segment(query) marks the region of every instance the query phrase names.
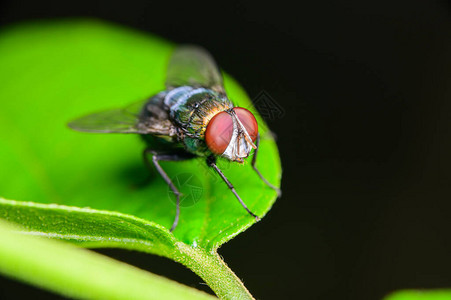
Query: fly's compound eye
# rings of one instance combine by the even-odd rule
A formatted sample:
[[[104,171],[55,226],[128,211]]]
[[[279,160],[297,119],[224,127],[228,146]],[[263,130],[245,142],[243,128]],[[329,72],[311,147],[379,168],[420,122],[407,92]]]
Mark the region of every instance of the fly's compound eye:
[[[258,125],[256,120],[253,114],[248,110],[244,108],[238,107],[233,108],[233,109],[238,118],[245,128],[254,143],[258,135]]]
[[[232,118],[228,113],[223,111],[215,115],[209,122],[206,129],[205,136],[205,140],[208,147],[214,154],[220,155],[224,153],[229,144],[233,134],[233,122]]]

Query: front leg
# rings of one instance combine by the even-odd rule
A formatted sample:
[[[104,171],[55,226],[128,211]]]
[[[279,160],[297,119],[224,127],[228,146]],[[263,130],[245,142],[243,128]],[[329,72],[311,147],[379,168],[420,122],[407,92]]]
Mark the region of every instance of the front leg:
[[[220,176],[227,185],[228,187],[236,197],[241,204],[250,215],[252,216],[258,221],[261,219],[251,211],[242,200],[238,194],[237,193],[234,187],[217,166],[215,162],[216,162],[216,158],[212,155],[207,158],[207,162],[208,166],[212,167]]]
[[[281,190],[270,183],[265,179],[256,166],[256,162],[259,146],[260,138],[260,134],[258,134],[257,137],[255,145],[256,145],[256,149],[255,149],[251,164],[256,173],[257,173],[263,182],[271,188],[275,190],[279,198],[281,195]]]
[[[148,158],[148,154],[152,154],[152,161],[155,167],[159,173],[166,182],[172,191],[176,196],[176,214],[172,225],[170,229],[171,233],[175,229],[177,225],[179,220],[180,210],[180,196],[181,194],[171,180],[167,174],[160,165],[158,161],[181,161],[191,159],[195,156],[187,153],[161,153],[148,148],[146,148],[143,153],[143,157],[146,165],[150,170],[151,166]]]

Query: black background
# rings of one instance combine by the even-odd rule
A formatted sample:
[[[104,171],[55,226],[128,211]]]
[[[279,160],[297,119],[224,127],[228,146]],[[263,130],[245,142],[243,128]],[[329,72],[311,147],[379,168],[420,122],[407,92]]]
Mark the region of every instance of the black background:
[[[257,299],[297,298],[304,299],[379,299],[392,290],[406,288],[434,288],[451,286],[451,196],[451,129],[451,24],[450,7],[446,2],[397,0],[361,1],[305,1],[289,5],[276,0],[268,4],[244,1],[211,1],[201,6],[191,2],[147,1],[35,1],[17,0],[0,3],[0,26],[31,19],[79,16],[97,17],[157,34],[175,42],[200,44],[211,51],[220,65],[240,82],[253,98],[263,89],[286,111],[282,117],[268,120],[271,128],[277,135],[283,166],[283,196],[264,220],[222,247],[220,253]],[[182,266],[165,259],[129,251],[108,249],[101,252],[200,289],[208,289],[198,277]],[[57,296],[5,278],[0,281],[0,298],[16,299],[22,295],[45,298]]]

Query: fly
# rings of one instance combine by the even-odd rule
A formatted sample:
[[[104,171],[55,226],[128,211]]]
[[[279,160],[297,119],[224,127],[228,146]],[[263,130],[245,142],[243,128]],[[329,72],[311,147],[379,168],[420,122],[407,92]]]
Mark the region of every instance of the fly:
[[[247,109],[240,107],[235,107],[228,98],[224,89],[222,77],[218,68],[210,54],[204,49],[194,46],[181,46],[176,49],[170,59],[167,70],[166,89],[150,98],[121,109],[112,109],[84,116],[69,123],[69,127],[77,131],[105,133],[128,133],[141,134],[147,145],[143,153],[144,161],[148,168],[154,166],[176,196],[176,214],[170,231],[174,230],[178,223],[180,212],[180,193],[160,164],[159,161],[181,161],[201,157],[206,158],[207,165],[215,170],[248,213],[257,220],[261,219],[249,209],[240,197],[231,183],[215,163],[218,156],[236,162],[242,163],[250,154],[251,150],[256,149],[251,164],[255,171],[265,184],[275,190],[280,194],[280,190],[265,179],[255,165],[259,144],[258,124],[253,114]],[[148,159],[152,155],[152,163]]]

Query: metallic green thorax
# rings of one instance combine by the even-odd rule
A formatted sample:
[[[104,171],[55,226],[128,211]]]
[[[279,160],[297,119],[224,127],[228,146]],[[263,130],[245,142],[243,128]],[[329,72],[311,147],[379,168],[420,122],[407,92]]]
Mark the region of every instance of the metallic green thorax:
[[[195,88],[187,86],[182,86],[169,91],[165,96],[164,102],[169,112],[169,118],[177,129],[177,137],[179,141],[183,143],[186,150],[191,153],[203,156],[210,154],[204,139],[205,131],[209,121],[219,112],[232,109],[233,105],[226,96],[209,89],[201,88]]]

